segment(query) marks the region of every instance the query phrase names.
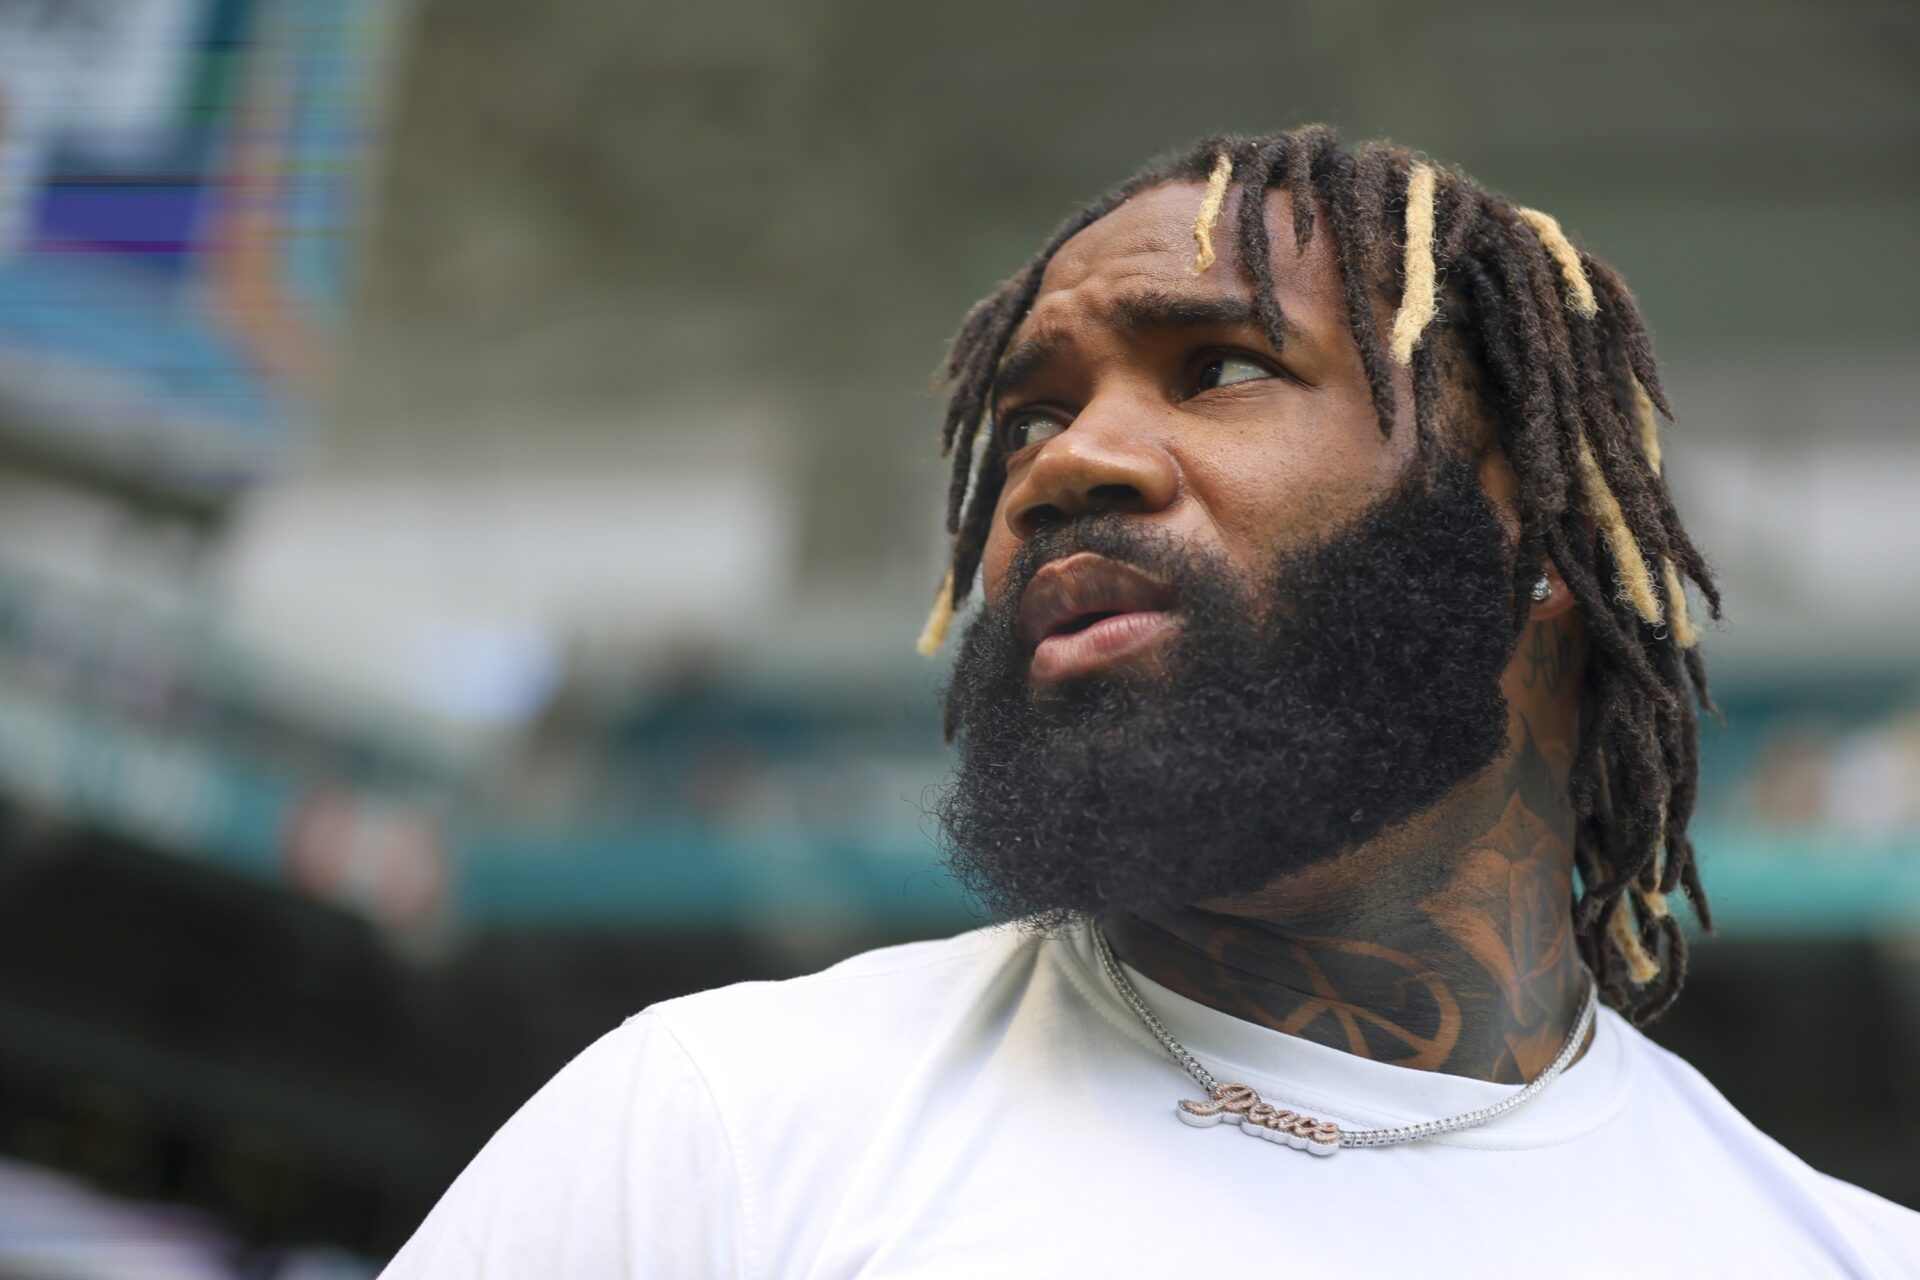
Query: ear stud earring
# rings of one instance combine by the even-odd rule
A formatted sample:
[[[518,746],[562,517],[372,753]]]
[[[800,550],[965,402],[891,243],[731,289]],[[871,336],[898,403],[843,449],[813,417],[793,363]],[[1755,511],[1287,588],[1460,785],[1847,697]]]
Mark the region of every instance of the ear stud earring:
[[[1546,575],[1542,575],[1532,588],[1531,595],[1534,602],[1544,602],[1551,595],[1551,587],[1550,580]]]

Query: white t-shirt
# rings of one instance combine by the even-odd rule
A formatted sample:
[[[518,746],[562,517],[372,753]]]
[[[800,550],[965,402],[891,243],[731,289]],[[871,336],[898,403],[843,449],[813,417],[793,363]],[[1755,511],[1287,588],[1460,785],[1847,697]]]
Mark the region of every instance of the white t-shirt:
[[[1001,927],[867,952],[805,978],[739,984],[655,1004],[587,1048],[504,1125],[448,1191],[384,1274],[388,1277],[880,1278],[1361,1276],[1418,1277],[1920,1277],[1920,1214],[1813,1169],[1745,1120],[1698,1072],[1602,1005],[1588,1051],[1534,1098],[1480,1126],[1417,1142],[1316,1156],[1221,1127],[1182,1124],[1174,1103],[1202,1095],[1122,1002],[1095,959],[1085,927],[1045,941]],[[1218,1012],[1127,969],[1150,1008],[1217,1078],[1248,1084],[1270,1102],[1352,1127],[1390,1126],[1479,1109],[1518,1087],[1372,1061]]]

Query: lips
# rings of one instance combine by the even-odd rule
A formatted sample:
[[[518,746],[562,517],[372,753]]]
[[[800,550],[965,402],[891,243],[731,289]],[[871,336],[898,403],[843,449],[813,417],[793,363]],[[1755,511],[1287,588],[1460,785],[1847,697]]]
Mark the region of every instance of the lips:
[[[1033,653],[1033,674],[1040,679],[1057,679],[1086,672],[1109,663],[1159,637],[1178,622],[1172,611],[1176,594],[1169,586],[1134,568],[1092,552],[1080,552],[1048,564],[1035,575],[1023,594],[1018,616],[1019,631]]]

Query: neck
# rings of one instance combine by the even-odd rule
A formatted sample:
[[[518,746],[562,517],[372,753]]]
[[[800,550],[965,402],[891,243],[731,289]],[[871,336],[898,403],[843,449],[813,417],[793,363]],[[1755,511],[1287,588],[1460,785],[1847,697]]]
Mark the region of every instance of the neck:
[[[1558,1055],[1579,1016],[1587,990],[1571,924],[1573,814],[1567,793],[1572,725],[1514,713],[1504,756],[1426,813],[1329,863],[1281,878],[1244,897],[1203,902],[1171,911],[1101,921],[1115,954],[1158,983],[1201,1003],[1274,1029],[1395,1065],[1509,1083],[1532,1081]]]

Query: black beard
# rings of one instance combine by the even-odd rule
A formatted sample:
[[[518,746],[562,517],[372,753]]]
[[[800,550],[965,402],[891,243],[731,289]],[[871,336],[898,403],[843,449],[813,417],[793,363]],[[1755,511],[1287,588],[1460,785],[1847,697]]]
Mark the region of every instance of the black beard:
[[[1507,704],[1498,684],[1515,644],[1509,537],[1467,461],[1449,456],[1411,476],[1366,513],[1311,548],[1282,554],[1251,593],[1227,563],[1192,553],[1155,525],[1111,511],[1040,530],[1016,552],[1000,597],[968,624],[949,684],[960,742],[957,769],[933,803],[950,869],[994,918],[1050,927],[1078,915],[1143,914],[1255,890],[1280,875],[1316,865],[1424,811],[1495,758],[1506,742]],[[1149,677],[1123,667],[1034,690],[1016,620],[1019,595],[1043,563],[1081,549],[1130,563],[1174,586],[1184,625],[1165,641],[1165,672]]]

